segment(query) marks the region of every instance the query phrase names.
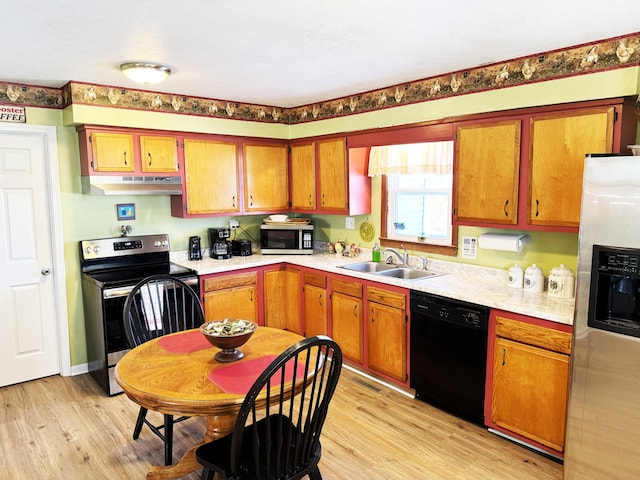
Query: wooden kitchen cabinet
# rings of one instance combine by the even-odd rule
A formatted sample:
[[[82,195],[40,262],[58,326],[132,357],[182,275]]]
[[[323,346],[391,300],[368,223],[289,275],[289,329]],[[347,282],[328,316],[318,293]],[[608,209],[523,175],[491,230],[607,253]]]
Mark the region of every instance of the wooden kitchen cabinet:
[[[142,171],[148,173],[175,173],[179,172],[178,146],[179,142],[177,138],[169,136],[141,135],[139,138],[140,143],[141,167]]]
[[[367,315],[367,340],[368,368],[391,377],[401,382],[407,382],[407,329],[406,294],[394,292],[380,288],[368,286],[367,291],[368,308]]]
[[[265,326],[288,330],[304,336],[304,326],[302,321],[300,300],[301,294],[301,271],[287,266],[280,266],[274,269],[266,269],[263,274],[264,310]]]
[[[615,110],[611,105],[596,108],[533,116],[530,120],[531,138],[529,168],[530,195],[528,209],[528,223],[536,225],[544,225],[579,226],[584,162],[586,153],[612,153],[613,145]]]
[[[356,148],[347,150],[346,138],[341,137],[335,139],[319,140],[317,144],[318,184],[317,189],[318,213],[355,215],[360,214],[366,214],[371,212],[371,181],[367,174],[369,148]]]
[[[305,335],[308,337],[319,335],[328,335],[328,312],[327,291],[326,286],[327,280],[325,275],[320,273],[304,272],[303,300],[304,306]]]
[[[519,176],[521,124],[520,120],[505,120],[480,123],[465,124],[457,127],[455,147],[455,161],[457,167],[454,171],[454,179],[455,199],[454,214],[457,221],[484,222],[502,224],[516,224],[518,217],[518,180]]]
[[[82,175],[88,175],[96,173],[113,173],[118,172],[129,173],[135,171],[134,134],[120,131],[88,129],[81,128],[77,131],[79,137]]]
[[[205,318],[209,321],[220,320],[227,318],[239,318],[258,322],[258,272],[246,272],[242,273],[224,275],[216,274],[209,276],[205,276],[201,279],[204,303]]]
[[[184,138],[184,196],[172,196],[171,203],[172,216],[185,217],[193,215],[237,214],[241,212],[240,199],[240,180],[237,143],[232,141],[209,140],[204,138]]]
[[[290,158],[291,178],[290,185],[291,209],[300,212],[311,212],[315,211],[317,207],[316,196],[316,142],[301,144],[295,144],[291,146]]]
[[[360,364],[364,362],[363,331],[363,287],[361,283],[330,278],[331,296],[331,336],[340,346],[345,358]]]
[[[243,149],[244,195],[244,213],[285,211],[289,209],[289,197],[288,190],[289,186],[288,173],[288,151],[286,145],[268,145],[244,143]]]
[[[513,433],[525,440],[532,440],[534,444],[557,454],[563,452],[571,346],[571,333],[569,327],[550,328],[541,321],[519,315],[492,311],[494,328],[492,365],[488,365],[489,378],[491,382],[490,420],[488,424],[508,433]]]

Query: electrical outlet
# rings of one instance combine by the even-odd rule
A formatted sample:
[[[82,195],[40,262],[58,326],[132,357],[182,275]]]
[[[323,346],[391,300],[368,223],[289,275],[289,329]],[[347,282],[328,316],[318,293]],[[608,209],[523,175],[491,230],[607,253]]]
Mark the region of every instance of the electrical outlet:
[[[239,226],[239,222],[236,220],[229,220],[229,226],[231,230],[236,230]]]
[[[354,217],[346,217],[345,228],[347,229],[354,230],[355,228],[355,221]]]

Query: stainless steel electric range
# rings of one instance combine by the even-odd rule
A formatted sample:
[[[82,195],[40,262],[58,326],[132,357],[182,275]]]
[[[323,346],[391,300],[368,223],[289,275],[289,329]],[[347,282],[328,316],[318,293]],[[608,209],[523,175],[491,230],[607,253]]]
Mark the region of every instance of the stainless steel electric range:
[[[88,366],[92,376],[108,395],[112,395],[123,392],[113,377],[116,363],[130,348],[124,332],[123,321],[123,307],[128,294],[138,282],[149,275],[162,274],[170,274],[186,282],[199,294],[198,278],[196,272],[170,262],[170,247],[168,234],[108,238],[80,241],[83,302],[84,310]]]

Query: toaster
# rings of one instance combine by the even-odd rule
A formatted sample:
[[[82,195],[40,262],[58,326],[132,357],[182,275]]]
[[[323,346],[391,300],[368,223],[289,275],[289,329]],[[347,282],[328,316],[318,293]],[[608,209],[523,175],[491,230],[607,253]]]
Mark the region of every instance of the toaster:
[[[252,255],[251,244],[250,240],[234,240],[231,242],[232,246],[232,252],[233,256],[248,256]]]

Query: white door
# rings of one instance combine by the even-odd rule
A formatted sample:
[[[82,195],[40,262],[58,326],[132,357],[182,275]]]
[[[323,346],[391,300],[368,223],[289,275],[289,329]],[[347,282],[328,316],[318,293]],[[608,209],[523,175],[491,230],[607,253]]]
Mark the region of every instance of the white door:
[[[0,312],[0,386],[8,385],[60,373],[59,330],[58,320],[61,306],[57,304],[56,284],[58,276],[54,274],[54,253],[55,235],[52,226],[52,214],[49,176],[53,165],[57,169],[57,160],[52,162],[51,136],[55,144],[55,130],[50,127],[31,128],[27,126],[16,126],[0,125]]]

